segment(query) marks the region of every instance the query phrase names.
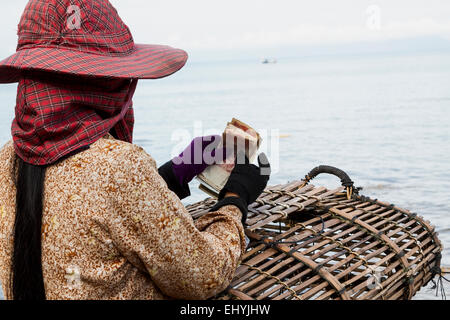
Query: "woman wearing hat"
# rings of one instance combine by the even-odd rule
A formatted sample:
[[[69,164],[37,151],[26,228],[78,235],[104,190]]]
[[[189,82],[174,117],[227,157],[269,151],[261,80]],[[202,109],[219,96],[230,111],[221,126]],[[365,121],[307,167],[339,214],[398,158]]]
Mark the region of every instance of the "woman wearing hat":
[[[164,46],[134,44],[130,32],[108,0],[29,0],[18,28],[19,41],[16,54],[0,62],[0,83],[18,82],[17,100],[12,130],[13,139],[0,150],[0,279],[6,298],[19,300],[66,299],[207,299],[224,290],[229,284],[245,250],[244,227],[248,205],[258,197],[267,184],[268,176],[261,175],[260,168],[245,162],[236,166],[216,205],[209,213],[195,222],[179,200],[189,195],[188,183],[208,166],[219,152],[213,148],[221,138],[216,136],[195,139],[181,155],[158,168],[149,154],[132,143],[134,117],[132,99],[138,79],[156,79],[169,76],[184,66],[188,56],[184,51]],[[269,166],[266,157],[260,157],[260,166]],[[202,156],[200,163],[192,163],[199,151]]]

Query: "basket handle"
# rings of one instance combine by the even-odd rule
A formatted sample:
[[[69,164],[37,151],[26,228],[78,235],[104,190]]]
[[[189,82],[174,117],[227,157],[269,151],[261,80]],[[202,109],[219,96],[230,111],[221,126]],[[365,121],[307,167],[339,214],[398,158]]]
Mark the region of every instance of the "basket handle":
[[[321,165],[313,169],[305,176],[304,183],[302,187],[306,186],[308,183],[320,174],[325,173],[334,175],[340,178],[342,184],[347,190],[347,198],[350,199],[353,193],[358,193],[358,189],[354,187],[354,182],[350,178],[347,173],[342,170],[335,167],[330,166],[326,165]]]

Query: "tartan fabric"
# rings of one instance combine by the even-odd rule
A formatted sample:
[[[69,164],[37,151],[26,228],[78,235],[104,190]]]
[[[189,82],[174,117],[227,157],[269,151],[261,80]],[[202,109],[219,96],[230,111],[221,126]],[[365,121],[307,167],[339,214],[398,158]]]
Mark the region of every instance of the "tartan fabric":
[[[161,78],[172,74],[180,69],[185,65],[187,58],[186,52],[182,50],[160,45],[143,45],[135,44],[129,29],[120,18],[115,8],[106,0],[29,0],[19,23],[17,53],[0,62],[0,83],[19,82],[21,75],[21,70],[26,69],[58,72],[86,76],[126,78],[153,79]],[[75,5],[79,10],[79,27],[74,27],[74,13],[68,8]]]
[[[138,80],[106,79],[85,79],[78,77],[70,77],[61,75],[37,73],[33,72],[25,74],[18,84],[17,102],[15,112],[16,116],[12,125],[12,132],[15,150],[18,156],[26,162],[35,165],[48,165],[54,163],[65,156],[91,144],[110,132],[118,139],[132,143],[134,119],[132,104],[132,99]]]
[[[120,18],[112,5],[106,0],[85,1],[81,0],[59,0],[53,1],[33,0],[28,3],[21,18],[18,31],[19,40],[17,50],[43,45],[47,47],[57,47],[62,46],[84,52],[115,56],[122,56],[131,54],[134,49],[133,38],[128,28]]]

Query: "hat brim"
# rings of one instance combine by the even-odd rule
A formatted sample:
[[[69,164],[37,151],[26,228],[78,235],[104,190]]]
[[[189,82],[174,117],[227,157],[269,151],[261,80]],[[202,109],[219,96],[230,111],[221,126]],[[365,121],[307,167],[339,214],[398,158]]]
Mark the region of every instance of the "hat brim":
[[[106,77],[134,79],[156,79],[165,77],[170,75],[181,69],[186,63],[188,56],[185,51],[167,46],[159,45],[147,45],[137,44],[133,53],[126,56],[107,56],[60,48],[52,48],[42,47],[20,50],[13,55],[0,62],[0,83],[11,83],[20,81],[22,70],[34,70],[55,72],[83,76]]]

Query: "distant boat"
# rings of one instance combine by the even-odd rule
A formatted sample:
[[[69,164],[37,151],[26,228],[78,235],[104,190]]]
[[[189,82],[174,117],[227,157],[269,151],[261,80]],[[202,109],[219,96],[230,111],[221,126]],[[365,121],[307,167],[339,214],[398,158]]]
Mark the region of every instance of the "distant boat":
[[[276,61],[278,60],[274,59],[265,58],[261,60],[262,64],[275,64],[278,62]]]

